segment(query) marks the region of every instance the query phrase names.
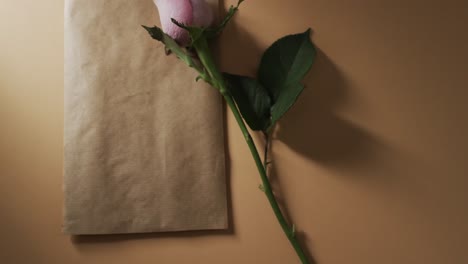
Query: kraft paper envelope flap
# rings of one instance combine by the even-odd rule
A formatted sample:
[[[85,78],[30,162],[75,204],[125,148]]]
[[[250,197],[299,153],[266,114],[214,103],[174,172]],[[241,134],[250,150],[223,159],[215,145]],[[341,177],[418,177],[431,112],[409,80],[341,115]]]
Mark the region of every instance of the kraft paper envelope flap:
[[[194,82],[197,74],[173,56],[166,56],[162,44],[150,38],[141,25],[159,24],[157,10],[151,0],[66,0],[65,9],[65,121],[64,164],[64,232],[71,234],[102,234],[217,229],[227,228],[227,213],[222,110],[221,98],[215,90],[201,82]]]

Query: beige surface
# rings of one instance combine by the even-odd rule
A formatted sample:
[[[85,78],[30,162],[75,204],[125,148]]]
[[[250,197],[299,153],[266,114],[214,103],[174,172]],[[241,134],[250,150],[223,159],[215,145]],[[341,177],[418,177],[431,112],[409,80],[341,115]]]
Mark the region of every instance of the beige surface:
[[[220,94],[203,82],[194,82],[197,73],[182,63],[175,56],[167,57],[162,44],[150,38],[140,24],[153,25],[159,20],[153,1],[103,0],[67,0],[65,5],[64,116],[64,233],[77,235],[96,234],[145,233],[151,232],[224,229],[228,227],[222,103]],[[218,0],[213,0],[211,4],[217,8]]]
[[[223,38],[223,67],[228,70],[247,73],[253,71],[260,53],[271,41],[287,33],[303,31],[307,25],[315,30],[313,39],[321,50],[319,59],[307,81],[308,88],[298,104],[285,118],[279,140],[275,141],[274,152],[282,194],[299,229],[307,233],[307,244],[320,264],[463,264],[468,262],[468,212],[466,188],[468,184],[466,103],[468,75],[466,75],[468,6],[460,1],[350,1],[312,0],[295,1],[247,0],[235,22],[243,23],[231,28]],[[103,237],[72,240],[60,233],[61,213],[63,86],[63,22],[61,1],[27,1],[1,0],[0,5],[0,110],[0,176],[0,261],[4,263],[296,263],[294,254],[281,233],[263,196],[257,187],[259,181],[245,145],[232,117],[228,116],[228,136],[234,229],[233,234],[215,233]]]

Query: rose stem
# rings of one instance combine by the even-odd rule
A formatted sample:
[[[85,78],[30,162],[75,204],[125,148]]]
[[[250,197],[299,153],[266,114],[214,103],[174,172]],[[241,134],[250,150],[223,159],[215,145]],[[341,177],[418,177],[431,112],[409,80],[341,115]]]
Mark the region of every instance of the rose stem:
[[[284,217],[273,193],[271,185],[267,176],[266,171],[254,142],[234,101],[232,96],[228,91],[223,77],[216,65],[209,49],[207,41],[205,37],[202,37],[193,44],[203,65],[206,69],[211,78],[213,86],[219,90],[233,114],[240,128],[252,155],[260,175],[263,187],[263,190],[281,227],[297,254],[303,264],[309,264],[308,259],[301,246],[295,234],[294,226],[290,226]]]

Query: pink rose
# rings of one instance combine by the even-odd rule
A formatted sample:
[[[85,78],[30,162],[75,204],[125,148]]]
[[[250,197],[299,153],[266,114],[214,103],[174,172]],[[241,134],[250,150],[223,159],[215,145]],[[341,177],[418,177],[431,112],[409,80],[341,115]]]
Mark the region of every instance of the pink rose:
[[[159,12],[162,28],[165,33],[170,36],[180,44],[184,46],[188,45],[190,40],[188,32],[174,24],[171,20],[172,18],[179,22],[190,26],[207,27],[213,23],[214,17],[212,8],[203,0],[153,0]]]

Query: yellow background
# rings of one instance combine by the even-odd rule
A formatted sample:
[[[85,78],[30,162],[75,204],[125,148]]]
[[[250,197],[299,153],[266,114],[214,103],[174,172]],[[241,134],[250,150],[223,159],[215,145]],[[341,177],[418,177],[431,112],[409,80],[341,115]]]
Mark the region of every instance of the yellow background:
[[[273,147],[275,187],[308,248],[319,264],[413,264],[468,263],[468,193],[468,174],[467,71],[468,53],[467,49],[468,1],[370,0],[347,1],[329,0],[247,0],[221,39],[220,55],[223,69],[232,73],[253,74],[262,51],[280,36],[313,28],[313,39],[320,50],[316,63],[305,81],[307,88],[297,104],[282,120]],[[248,263],[297,263],[296,257],[276,222],[264,196],[258,189],[259,180],[251,157],[231,114],[227,115],[227,136],[233,229],[226,232],[200,232],[70,238],[61,233],[62,191],[63,89],[63,1],[0,0],[0,263],[7,263]],[[226,0],[224,6],[234,3]]]

